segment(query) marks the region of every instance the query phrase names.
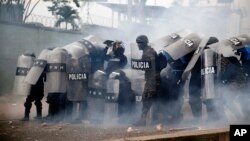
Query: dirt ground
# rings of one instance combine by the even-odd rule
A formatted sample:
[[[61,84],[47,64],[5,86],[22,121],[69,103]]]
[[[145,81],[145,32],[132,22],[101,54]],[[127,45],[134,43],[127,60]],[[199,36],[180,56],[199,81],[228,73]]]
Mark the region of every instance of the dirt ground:
[[[159,129],[157,130],[155,125],[144,127],[132,127],[130,132],[126,131],[132,126],[130,124],[124,125],[115,125],[110,126],[98,125],[94,125],[86,121],[81,122],[77,123],[65,122],[55,123],[43,122],[32,119],[28,122],[23,122],[19,120],[23,117],[24,106],[23,105],[25,97],[21,96],[0,96],[0,141],[53,141],[77,141],[81,140],[84,141],[86,140],[91,141],[104,140],[119,139],[123,139],[129,137],[134,137],[146,135],[153,135],[170,133],[169,129],[183,127],[194,127],[195,125],[190,124],[186,123],[179,125],[164,125]],[[192,119],[190,110],[186,102],[183,109],[185,111],[184,118],[187,121]],[[47,115],[47,105],[45,101],[43,101],[43,116]],[[35,117],[35,109],[33,106],[30,117]]]

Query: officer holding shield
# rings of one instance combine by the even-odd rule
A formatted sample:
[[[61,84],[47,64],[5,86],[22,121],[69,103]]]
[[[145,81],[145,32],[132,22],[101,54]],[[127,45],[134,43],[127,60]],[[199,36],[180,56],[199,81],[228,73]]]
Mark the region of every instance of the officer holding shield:
[[[114,41],[116,42],[112,42],[112,51],[108,52],[109,48],[108,48],[109,46],[106,47],[105,50],[106,53],[105,60],[109,61],[108,62],[106,70],[106,73],[109,75],[112,71],[123,68],[127,63],[127,57],[124,55],[125,49],[123,46],[121,41]]]
[[[28,96],[27,94],[26,100],[24,104],[25,110],[24,119],[23,117],[22,121],[29,121],[29,116],[32,105],[32,101],[33,102],[35,101],[37,116],[35,118],[39,120],[43,119],[42,118],[42,103],[41,101],[44,95],[44,86],[45,76],[46,76],[44,72],[44,70],[42,74],[39,78],[36,84],[31,86],[30,94]],[[34,53],[33,55],[32,53],[31,56],[35,57]]]

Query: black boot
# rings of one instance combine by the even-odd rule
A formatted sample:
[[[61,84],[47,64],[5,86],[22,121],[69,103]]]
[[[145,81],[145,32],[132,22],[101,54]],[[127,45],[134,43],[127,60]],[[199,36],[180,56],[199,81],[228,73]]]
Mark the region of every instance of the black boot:
[[[43,120],[48,121],[52,121],[53,120],[52,115],[52,107],[50,103],[48,103],[48,115],[43,118]]]
[[[37,120],[41,120],[42,118],[42,105],[41,101],[37,101],[35,102],[37,114],[38,115],[34,118]]]
[[[33,118],[35,119],[38,120],[40,120],[42,119],[42,111],[37,109],[37,116]]]
[[[28,101],[26,100],[25,104],[24,102],[25,112],[23,120],[22,118],[21,121],[29,121],[29,117],[30,111],[32,104]]]
[[[28,108],[25,108],[25,113],[24,118],[21,119],[21,121],[29,121],[29,113],[30,111],[26,109]]]

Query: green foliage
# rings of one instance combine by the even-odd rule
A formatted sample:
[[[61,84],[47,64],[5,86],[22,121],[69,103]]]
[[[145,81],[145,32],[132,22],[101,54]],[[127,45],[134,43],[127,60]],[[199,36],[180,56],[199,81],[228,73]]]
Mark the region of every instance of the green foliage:
[[[69,4],[70,4],[70,1],[68,0],[45,0],[43,1],[48,1],[52,2],[52,6],[50,6],[48,7],[48,11],[51,11],[53,15],[59,18],[56,23],[55,26],[58,27],[63,23],[66,23],[66,27],[64,28],[68,29],[68,24],[72,24],[71,25],[73,29],[78,29],[79,27],[76,22],[78,20],[79,22],[80,18],[78,15],[78,14],[77,10],[72,8]],[[77,5],[75,6],[79,6],[78,0],[74,0],[74,3]]]
[[[78,20],[80,19],[76,10],[71,7],[67,5],[60,7],[56,13],[57,16],[58,14],[59,18],[55,25],[56,27],[60,26],[61,23],[65,22],[66,24],[66,28],[67,30],[67,25],[68,23],[71,24],[72,28],[75,29],[79,28],[75,21],[76,19]]]

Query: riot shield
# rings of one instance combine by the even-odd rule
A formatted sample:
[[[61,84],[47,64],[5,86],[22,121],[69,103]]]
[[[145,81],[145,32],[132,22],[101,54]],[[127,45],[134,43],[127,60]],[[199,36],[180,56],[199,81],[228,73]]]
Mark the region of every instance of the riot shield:
[[[42,50],[42,51],[35,61],[32,67],[28,73],[25,79],[26,82],[30,84],[34,85],[36,84],[38,80],[45,68],[47,63],[47,57],[48,53],[52,50],[50,49],[46,49]]]
[[[30,94],[31,84],[26,82],[25,83],[25,79],[28,73],[34,62],[35,58],[35,56],[28,54],[23,54],[19,56],[17,61],[16,74],[14,82],[13,91],[11,92],[15,95],[28,95]]]
[[[200,56],[203,52],[203,51],[207,44],[209,40],[209,38],[204,38],[199,45],[193,55],[187,66],[184,71],[182,75],[182,79],[183,81],[187,80],[190,73],[193,68],[198,60]]]
[[[112,72],[109,76],[109,78],[107,82],[107,93],[105,97],[105,100],[108,102],[117,102],[117,101],[119,94],[119,83],[120,83],[118,78],[120,75],[120,73],[116,72]]]
[[[159,39],[156,40],[151,42],[151,46],[158,51],[158,50],[162,50],[161,49],[166,47],[174,43],[184,37],[191,33],[191,31],[187,30],[183,30],[176,32],[172,33],[169,35],[164,36]]]
[[[241,35],[227,39],[211,45],[209,45],[210,48],[216,52],[216,53],[221,54],[225,57],[233,57],[231,56],[237,57],[238,55],[235,51],[241,48],[246,47],[244,46],[250,44],[250,39],[249,35],[243,34]]]
[[[103,121],[104,115],[105,100],[106,90],[107,77],[105,72],[100,70],[99,70],[95,72],[94,73],[90,78],[89,81],[89,89],[88,98],[87,103],[88,101],[88,106],[89,120],[90,118],[93,122],[97,122],[99,123]]]
[[[109,78],[106,85],[107,87],[107,91],[105,97],[105,101],[104,118],[104,123],[107,124],[112,124],[109,122],[115,123],[117,122],[118,114],[118,102],[119,90],[120,82],[118,78],[120,74],[121,73],[116,72],[112,72],[111,74],[110,72]]]
[[[47,64],[46,73],[47,71],[46,78],[46,88],[48,93],[66,93],[66,65],[67,57],[68,55],[66,50],[61,48],[55,48],[55,49],[49,52],[48,51],[47,60]]]
[[[131,55],[130,53],[131,57],[131,68],[132,68],[131,72],[131,76],[132,90],[134,90],[136,97],[136,101],[139,102],[142,100],[142,95],[144,88],[145,83],[145,79],[144,74],[146,73],[142,70],[140,69],[136,69],[138,68],[137,63],[141,58],[142,56],[142,51],[139,50],[137,45],[135,43],[131,43],[130,48],[131,46]]]
[[[84,38],[80,41],[79,41],[84,47],[88,49],[91,60],[91,74],[92,74],[98,70],[103,70],[104,63],[105,51],[105,44],[103,42],[104,40],[99,37],[95,36],[89,36]]]
[[[99,70],[95,72],[91,78],[90,82],[89,83],[89,96],[91,97],[100,98],[104,98],[106,91],[106,81],[107,83],[106,73],[103,71]]]
[[[104,42],[105,40],[98,36],[94,35],[90,35],[86,37],[83,39],[87,40],[93,44],[99,44]]]
[[[67,74],[67,96],[68,100],[73,101],[82,101],[86,100],[88,91],[88,79],[90,71],[91,64],[89,54],[85,51],[89,51],[82,48],[78,46],[76,46],[72,45],[74,46],[70,46],[62,47],[67,50],[67,51],[71,57],[68,57],[66,70]]]
[[[217,72],[217,64],[216,62],[218,57],[215,52],[211,49],[209,48],[205,48],[201,56],[201,67],[202,85],[202,90],[203,88],[202,97],[203,101],[205,100],[209,100],[214,99],[219,95],[216,95],[217,93],[215,85],[216,85]]]
[[[78,59],[83,56],[88,55],[89,55],[89,51],[87,47],[80,41],[75,41],[77,42],[74,42],[65,46],[61,47],[67,50],[68,54],[69,54],[74,58]]]
[[[169,60],[176,60],[193,51],[197,48],[201,41],[201,37],[197,34],[196,33],[192,33],[188,35],[174,43],[170,45],[166,48],[163,49],[163,53],[168,59]]]
[[[69,54],[71,54],[73,58],[79,59],[81,56],[86,56],[85,59],[89,59],[90,57],[91,62],[87,67],[91,68],[91,74],[92,74],[98,70],[102,70],[103,68],[105,53],[104,48],[105,50],[105,44],[103,43],[105,40],[97,36],[96,36],[90,35],[92,36],[88,36],[80,40],[65,46],[63,48],[67,50]],[[82,48],[82,50],[80,49],[78,48]],[[87,56],[88,54],[88,58]]]

